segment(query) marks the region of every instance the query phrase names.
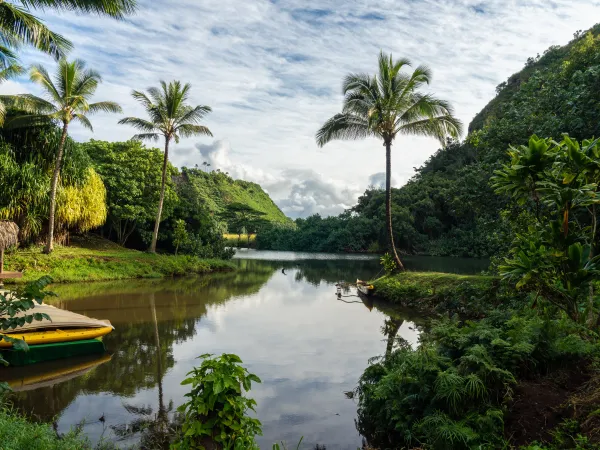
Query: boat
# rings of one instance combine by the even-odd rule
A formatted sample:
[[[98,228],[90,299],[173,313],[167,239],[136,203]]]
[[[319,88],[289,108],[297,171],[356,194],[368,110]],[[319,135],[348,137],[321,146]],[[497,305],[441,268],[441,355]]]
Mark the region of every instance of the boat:
[[[107,321],[90,318],[86,316],[57,308],[46,304],[41,304],[28,311],[20,313],[20,315],[41,313],[49,316],[51,320],[45,319],[25,324],[2,334],[10,338],[24,340],[28,345],[29,351],[14,350],[11,342],[4,340],[0,340],[0,352],[2,356],[10,365],[19,366],[33,364],[39,362],[84,355],[105,353],[105,348],[101,338],[113,331],[114,327]]]
[[[356,285],[359,293],[365,296],[370,296],[372,295],[374,290],[374,286],[372,284],[368,284],[367,282],[357,279]]]

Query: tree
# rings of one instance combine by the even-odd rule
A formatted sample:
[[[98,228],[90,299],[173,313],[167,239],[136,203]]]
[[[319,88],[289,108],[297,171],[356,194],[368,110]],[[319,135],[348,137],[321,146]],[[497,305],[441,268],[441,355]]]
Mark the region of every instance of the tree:
[[[121,19],[126,15],[134,12],[136,7],[136,0],[16,0],[8,1],[0,1],[0,32],[2,43],[0,47],[0,58],[11,53],[11,49],[23,44],[30,45],[57,58],[64,58],[66,54],[71,48],[72,44],[62,36],[53,32],[41,21],[29,11],[34,10],[41,10],[52,8],[61,11],[69,10],[86,13],[91,13],[108,16],[117,19]]]
[[[394,140],[398,135],[415,135],[436,137],[444,145],[448,137],[458,137],[462,131],[462,124],[454,115],[449,103],[418,91],[425,84],[429,84],[432,72],[425,66],[418,66],[411,75],[402,72],[403,67],[411,65],[408,59],[394,61],[391,54],[387,56],[382,51],[379,56],[379,73],[372,76],[365,74],[348,74],[343,83],[343,93],[345,97],[342,112],[329,119],[316,134],[317,144],[321,147],[335,139],[347,139],[354,140],[369,137],[381,138],[386,149],[386,220],[390,250],[400,270],[404,268],[396,251],[393,234],[391,204],[391,147]]]
[[[180,246],[186,244],[189,240],[189,236],[186,227],[186,222],[182,219],[176,219],[175,226],[173,232],[173,244],[175,247],[175,255],[177,255]]]
[[[46,99],[39,98],[31,95],[21,95],[17,97],[32,106],[36,113],[19,116],[7,123],[7,126],[15,127],[30,126],[50,121],[60,124],[62,128],[62,133],[56,155],[50,192],[49,223],[47,240],[44,252],[51,253],[53,249],[56,202],[56,195],[65,145],[68,135],[69,124],[73,121],[77,121],[85,127],[94,131],[88,116],[98,112],[122,112],[121,107],[116,103],[107,101],[88,104],[89,99],[93,96],[101,80],[101,76],[95,71],[91,69],[86,69],[85,63],[80,60],[69,61],[62,59],[59,64],[54,81],[44,67],[40,65],[33,66],[30,72],[30,80],[37,84],[43,89]]]
[[[208,113],[212,111],[210,107],[201,105],[193,107],[187,104],[191,87],[190,83],[182,86],[178,80],[168,83],[161,81],[161,88],[152,87],[148,89],[149,96],[139,91],[133,91],[132,96],[141,103],[149,116],[150,120],[132,117],[123,118],[119,123],[131,125],[142,132],[134,136],[134,139],[143,140],[157,140],[162,136],[165,141],[165,146],[160,195],[151,245],[149,251],[155,254],[164,199],[170,141],[174,140],[177,144],[181,137],[190,137],[200,135],[212,136],[211,131],[205,126],[198,124]]]
[[[247,205],[238,202],[229,204],[223,214],[223,218],[227,221],[228,225],[231,229],[236,231],[240,241],[242,230],[246,230],[248,237],[248,246],[252,229],[264,223],[264,219],[263,218],[266,214]]]
[[[102,178],[107,190],[108,222],[110,226],[109,237],[113,230],[116,234],[116,240],[120,245],[125,246],[130,236],[141,228],[146,229],[148,224],[155,219],[155,207],[159,198],[161,175],[160,165],[163,159],[163,153],[157,148],[146,148],[141,142],[132,140],[125,142],[109,142],[92,140],[81,145],[90,157],[96,170]],[[177,195],[171,186],[167,186],[165,197],[165,207],[168,215],[176,201]],[[176,169],[169,164],[169,173],[175,173]]]

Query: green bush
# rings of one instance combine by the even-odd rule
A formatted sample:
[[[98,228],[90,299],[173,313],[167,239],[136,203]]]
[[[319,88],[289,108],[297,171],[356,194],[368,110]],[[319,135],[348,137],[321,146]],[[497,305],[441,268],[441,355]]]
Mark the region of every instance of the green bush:
[[[248,415],[248,411],[254,411],[255,401],[243,396],[243,391],[250,391],[252,381],[260,383],[260,379],[241,366],[242,360],[236,355],[226,353],[216,358],[209,354],[201,355],[203,361],[199,368],[195,368],[189,373],[190,377],[182,381],[183,385],[192,384],[192,391],[186,395],[190,400],[177,409],[184,415],[181,440],[174,445],[174,449],[204,449],[207,445],[214,444],[225,450],[259,450],[253,437],[262,434],[261,423]]]
[[[423,336],[421,346],[415,351],[405,344],[384,359],[379,359],[368,367],[361,378],[357,390],[359,395],[358,428],[373,446],[383,448],[398,448],[421,445],[436,449],[479,448],[498,448],[504,445],[503,429],[505,408],[518,378],[538,374],[556,365],[576,361],[599,351],[598,345],[584,339],[574,332],[576,325],[566,319],[546,320],[536,316],[530,311],[494,312],[481,321],[460,323],[456,318],[434,323],[429,334]]]

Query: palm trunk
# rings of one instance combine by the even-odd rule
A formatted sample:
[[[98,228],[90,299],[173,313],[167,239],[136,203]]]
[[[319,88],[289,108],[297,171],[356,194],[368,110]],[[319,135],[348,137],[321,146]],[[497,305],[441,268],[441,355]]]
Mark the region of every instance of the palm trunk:
[[[68,124],[66,121],[63,125],[63,129],[55,164],[51,187],[50,198],[49,223],[48,233],[46,246],[43,253],[50,254],[53,250],[54,227],[55,223],[56,198],[57,186],[60,173],[64,149],[68,131]]]
[[[386,219],[388,234],[389,248],[399,271],[404,271],[404,267],[397,253],[394,241],[392,224],[391,201],[391,142],[385,141],[386,153]]]
[[[398,332],[404,321],[403,319],[390,319],[387,324],[387,332],[388,332],[386,349],[385,356],[387,358],[389,358],[392,352],[395,339]]]
[[[168,163],[169,138],[165,137],[165,148],[163,165],[162,170],[161,190],[156,220],[153,233],[152,242],[150,247],[149,252],[156,253],[157,240],[163,205],[166,185],[166,179]]]

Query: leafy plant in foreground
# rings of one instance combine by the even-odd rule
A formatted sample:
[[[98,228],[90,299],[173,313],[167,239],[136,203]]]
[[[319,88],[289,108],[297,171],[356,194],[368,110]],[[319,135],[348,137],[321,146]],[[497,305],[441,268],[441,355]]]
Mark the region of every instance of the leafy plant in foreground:
[[[515,282],[517,288],[532,292],[541,300],[545,300],[577,322],[587,322],[588,326],[595,326],[599,317],[600,297],[594,292],[593,283],[600,275],[600,256],[596,255],[598,244],[597,221],[597,206],[600,202],[600,144],[598,140],[585,140],[580,143],[564,135],[561,142],[539,138],[535,135],[530,138],[528,146],[510,147],[511,163],[496,171],[492,181],[497,192],[509,194],[522,208],[532,202],[536,219],[525,231],[517,235],[511,250],[511,255],[498,267],[502,276]]]
[[[244,396],[242,392],[250,390],[252,381],[260,384],[261,380],[256,375],[249,373],[247,369],[241,366],[242,360],[235,354],[226,354],[216,357],[210,354],[200,355],[203,360],[201,365],[187,374],[191,376],[183,381],[182,385],[192,385],[192,391],[185,396],[190,400],[177,409],[184,415],[181,440],[174,445],[174,449],[202,449],[208,446],[217,445],[225,450],[258,450],[254,437],[262,434],[260,421],[247,415],[249,411],[253,411],[257,402]]]
[[[47,314],[39,313],[27,314],[27,312],[34,308],[35,304],[41,304],[44,298],[53,294],[44,290],[53,280],[48,276],[44,276],[36,281],[28,283],[24,288],[13,292],[4,293],[0,293],[0,330],[3,332],[8,332],[18,327],[34,321],[52,320]],[[28,351],[28,346],[25,341],[12,338],[0,333],[0,339],[12,343],[14,350]],[[0,393],[8,388],[6,383],[0,383]],[[9,365],[0,354],[0,364]]]

